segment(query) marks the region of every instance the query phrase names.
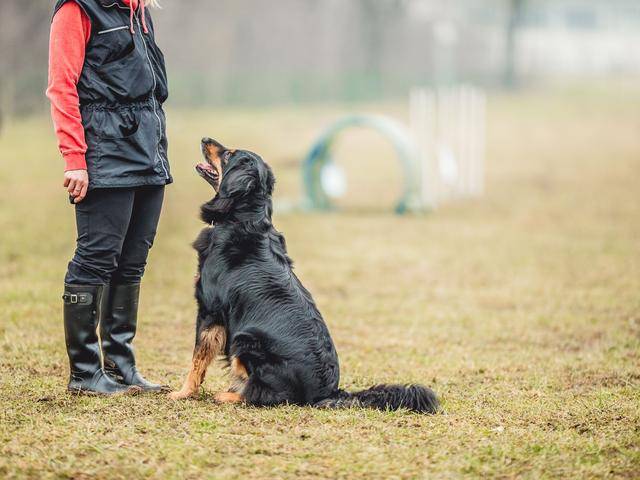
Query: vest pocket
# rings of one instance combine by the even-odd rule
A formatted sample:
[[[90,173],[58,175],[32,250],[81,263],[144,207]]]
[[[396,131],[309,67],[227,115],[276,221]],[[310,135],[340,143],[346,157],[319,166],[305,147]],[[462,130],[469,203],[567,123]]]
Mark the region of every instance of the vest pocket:
[[[96,135],[101,139],[121,139],[128,138],[136,134],[140,126],[141,113],[133,109],[122,109],[117,111],[105,110],[97,110],[94,116],[95,128]]]
[[[95,71],[99,79],[112,97],[118,101],[126,101],[137,100],[146,97],[152,92],[153,86],[154,78],[149,69],[146,58],[142,58],[139,52],[134,50],[124,57],[96,68]]]
[[[135,49],[135,45],[134,40],[127,26],[116,26],[118,27],[108,28],[98,32],[89,45],[95,54],[98,66],[105,66],[118,61],[130,55]]]
[[[118,178],[153,174],[155,166],[158,147],[157,120],[152,111],[144,108],[132,110],[136,113],[127,111],[111,112],[108,121],[109,125],[107,131],[101,130],[97,139],[97,159],[96,170],[99,177],[113,179],[117,184]],[[125,128],[119,127],[122,136],[113,136],[113,124],[118,125],[119,119],[124,119],[123,124]],[[134,124],[127,123],[130,114],[135,120]]]

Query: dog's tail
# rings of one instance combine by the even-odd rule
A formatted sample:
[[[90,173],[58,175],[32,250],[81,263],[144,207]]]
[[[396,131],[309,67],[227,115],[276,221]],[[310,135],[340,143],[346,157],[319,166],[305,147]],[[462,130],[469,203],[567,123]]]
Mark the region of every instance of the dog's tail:
[[[318,402],[314,406],[321,408],[338,408],[361,407],[372,408],[382,410],[394,410],[405,409],[420,413],[431,414],[437,413],[439,409],[439,401],[434,391],[427,387],[420,385],[402,385],[382,384],[354,393],[338,390],[330,397]]]

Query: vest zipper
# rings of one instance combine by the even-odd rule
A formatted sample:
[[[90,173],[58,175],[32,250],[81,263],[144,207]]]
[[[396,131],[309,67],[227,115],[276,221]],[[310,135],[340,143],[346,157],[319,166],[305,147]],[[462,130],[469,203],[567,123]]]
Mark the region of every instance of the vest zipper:
[[[147,46],[138,17],[138,13],[137,11],[135,17],[139,35],[144,47],[145,52],[151,72],[153,81],[152,98],[152,103],[154,115],[155,115],[158,122],[158,142],[156,148],[156,158],[158,158],[166,179],[169,180],[169,175],[165,167],[162,156],[160,154],[159,148],[162,137],[162,122],[157,112],[155,92],[156,91],[157,83],[155,74],[151,60],[149,55]]]

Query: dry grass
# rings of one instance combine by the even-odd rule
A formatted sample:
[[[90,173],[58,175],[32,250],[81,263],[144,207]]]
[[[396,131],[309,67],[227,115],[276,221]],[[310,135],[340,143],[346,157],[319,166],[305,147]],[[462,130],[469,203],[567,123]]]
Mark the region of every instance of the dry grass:
[[[427,217],[400,217],[374,212],[321,215],[279,214],[275,223],[285,233],[300,276],[314,294],[333,333],[342,360],[342,386],[353,389],[387,381],[420,381],[432,385],[441,395],[447,414],[434,416],[354,410],[331,412],[292,407],[262,410],[212,404],[211,393],[226,385],[222,370],[213,368],[201,400],[174,404],[161,397],[106,399],[68,397],[64,390],[67,372],[61,317],[61,281],[74,241],[73,214],[60,185],[61,169],[47,119],[37,118],[10,126],[0,138],[0,315],[0,477],[41,478],[444,478],[464,476],[522,477],[639,477],[640,460],[640,91],[628,89],[619,94],[605,89],[491,98],[488,194],[482,201],[458,203]],[[296,161],[321,127],[345,108],[325,108],[257,111],[170,112],[173,169],[177,182],[168,191],[165,211],[143,289],[141,330],[137,341],[139,364],[148,377],[178,386],[190,360],[195,309],[191,290],[195,258],[189,244],[200,228],[195,210],[211,191],[192,174],[200,135],[212,135],[231,145],[255,149],[273,164],[279,180],[278,196],[293,198],[299,193]],[[385,165],[386,150],[373,140],[351,152],[349,171],[371,171]],[[379,106],[378,110],[401,114],[401,106]],[[366,184],[385,198],[390,188]]]

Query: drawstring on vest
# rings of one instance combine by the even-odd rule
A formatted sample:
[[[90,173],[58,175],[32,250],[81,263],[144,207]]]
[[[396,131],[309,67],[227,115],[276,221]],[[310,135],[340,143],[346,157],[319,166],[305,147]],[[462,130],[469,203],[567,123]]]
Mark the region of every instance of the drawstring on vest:
[[[145,34],[148,34],[148,30],[146,22],[145,5],[145,0],[139,0],[140,2],[140,6],[141,18],[143,30]]]
[[[141,13],[141,21],[143,30],[145,34],[148,34],[148,30],[146,22],[145,7],[145,0],[139,0],[139,9]],[[130,30],[132,34],[135,34],[134,23],[134,9],[131,4],[134,1],[132,0],[129,6],[130,10]]]

